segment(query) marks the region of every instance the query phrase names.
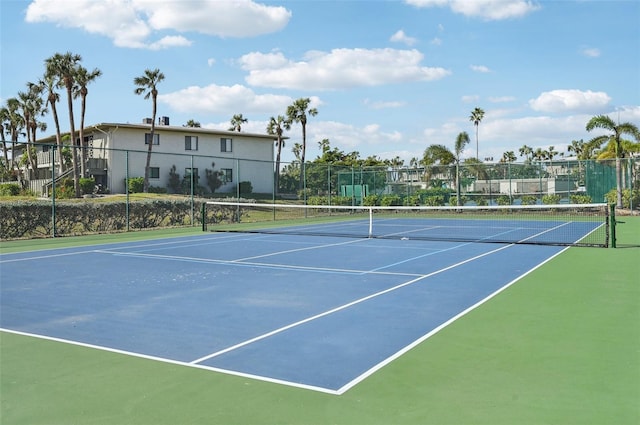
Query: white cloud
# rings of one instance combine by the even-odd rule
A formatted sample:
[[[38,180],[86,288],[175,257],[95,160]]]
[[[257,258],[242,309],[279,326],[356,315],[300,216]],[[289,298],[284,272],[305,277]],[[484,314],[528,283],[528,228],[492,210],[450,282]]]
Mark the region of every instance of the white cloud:
[[[391,36],[390,41],[403,43],[409,46],[410,46],[414,45],[417,41],[417,39],[412,37],[407,36],[403,30],[399,30]]]
[[[545,92],[536,98],[529,101],[530,107],[535,111],[556,113],[569,111],[582,112],[598,112],[608,105],[611,99],[605,92],[599,92],[575,90],[552,90],[554,91]]]
[[[430,44],[437,46],[443,45],[442,44],[442,39],[435,37],[430,42]]]
[[[209,67],[213,67],[214,66],[216,62],[215,58],[211,58],[207,59],[207,64]]]
[[[526,0],[405,0],[407,4],[417,7],[449,7],[453,12],[465,15],[465,16],[482,18],[488,20],[499,20],[522,17],[541,8],[537,4],[532,1]]]
[[[481,73],[490,73],[491,71],[489,68],[483,65],[470,65],[470,67],[473,71]]]
[[[315,90],[328,90],[353,87],[372,86],[399,83],[436,80],[448,76],[451,72],[443,68],[419,66],[424,57],[418,50],[376,49],[343,49],[329,51],[308,51],[302,61],[294,61],[286,58],[281,52],[264,53],[252,53],[242,56],[239,61],[243,69],[249,71],[246,81],[249,85],[279,88]]]
[[[250,0],[237,0],[232,2],[212,0],[201,0],[196,5],[175,1],[137,0],[70,0],[65,2],[62,8],[60,0],[33,0],[28,6],[25,20],[30,23],[49,22],[66,27],[79,28],[89,33],[102,35],[112,39],[114,44],[119,47],[157,49],[190,45],[190,41],[182,35],[168,34],[159,34],[173,31],[182,33],[195,32],[222,37],[250,37],[278,31],[286,26],[291,16],[291,12],[282,7],[265,6]],[[161,38],[157,41],[149,40],[155,33]]]
[[[601,51],[597,48],[593,48],[583,47],[580,51],[583,56],[591,58],[596,58],[600,56],[601,55]]]
[[[275,110],[283,110],[294,101],[288,96],[269,94],[257,94],[251,89],[241,85],[223,86],[212,84],[205,87],[191,86],[175,92],[158,95],[158,101],[170,106],[175,111],[186,113],[202,113],[206,114],[219,113],[229,113],[229,111],[241,111],[245,113],[270,113]]]
[[[493,103],[502,103],[511,102],[516,100],[516,98],[512,96],[496,96],[494,97],[489,97],[488,100]]]
[[[397,108],[405,106],[407,102],[401,101],[372,101],[369,99],[365,99],[363,103],[369,108],[378,110],[380,109]]]
[[[477,95],[464,95],[466,96],[462,96],[461,100],[465,103],[474,103],[479,101],[480,97]]]

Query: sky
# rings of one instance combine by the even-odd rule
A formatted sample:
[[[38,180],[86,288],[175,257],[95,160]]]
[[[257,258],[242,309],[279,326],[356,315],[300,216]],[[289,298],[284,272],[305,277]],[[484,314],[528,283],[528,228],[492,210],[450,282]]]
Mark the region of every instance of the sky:
[[[101,123],[142,123],[143,118],[151,116],[152,102],[134,94],[134,78],[158,68],[166,77],[158,86],[158,116],[169,116],[171,125],[183,125],[193,119],[206,128],[228,130],[233,114],[241,114],[248,120],[241,131],[265,134],[269,118],[285,115],[287,106],[299,98],[309,98],[319,113],[307,120],[307,160],[312,160],[320,154],[318,142],[328,139],[332,148],[387,159],[399,157],[408,164],[411,158],[421,158],[428,145],[441,144],[453,149],[456,137],[464,130],[472,140],[461,157],[476,157],[476,128],[469,118],[472,110],[480,106],[486,113],[478,128],[478,158],[498,161],[507,150],[517,152],[522,145],[565,152],[572,140],[588,140],[603,132],[584,130],[589,118],[605,113],[615,120],[640,125],[640,5],[639,1],[459,0],[297,0],[293,1],[209,0],[1,0],[0,5],[0,101],[4,103],[44,75],[44,61],[56,53],[70,52],[81,55],[84,68],[101,70],[103,74],[88,87],[86,126]],[[302,139],[301,126],[294,123],[283,151],[284,162],[295,159],[290,148]],[[63,130],[69,131],[65,93],[59,109]],[[42,135],[54,135],[55,128],[50,114],[43,119],[49,127]]]

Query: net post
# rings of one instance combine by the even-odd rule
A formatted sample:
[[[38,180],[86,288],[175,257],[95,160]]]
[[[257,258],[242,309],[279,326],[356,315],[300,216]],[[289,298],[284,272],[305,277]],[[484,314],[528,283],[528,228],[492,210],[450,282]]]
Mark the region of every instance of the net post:
[[[369,210],[369,224],[368,237],[371,238],[373,237],[373,207],[370,207]]]
[[[611,245],[610,243],[611,248],[616,248],[616,227],[615,208],[615,204],[611,204],[609,205],[610,211],[609,218],[610,222],[611,236]]]

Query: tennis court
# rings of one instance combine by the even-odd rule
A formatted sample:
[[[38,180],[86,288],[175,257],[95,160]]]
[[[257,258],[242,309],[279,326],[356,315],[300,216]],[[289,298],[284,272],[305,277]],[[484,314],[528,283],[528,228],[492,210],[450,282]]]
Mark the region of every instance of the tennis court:
[[[3,331],[41,337],[215,372],[235,375],[333,394],[341,395],[446,326],[500,292],[567,248],[557,243],[558,238],[546,239],[560,229],[575,242],[601,231],[607,220],[543,221],[503,220],[499,224],[471,218],[455,220],[456,229],[481,229],[480,238],[494,243],[471,243],[455,237],[453,227],[446,222],[417,222],[410,217],[403,232],[395,224],[377,237],[339,237],[326,234],[364,227],[365,235],[371,226],[370,220],[350,217],[347,221],[295,225],[286,229],[227,233],[208,233],[186,237],[8,254],[1,255],[2,276],[0,325]],[[415,236],[418,228],[437,229],[435,240]],[[503,235],[510,234],[523,243],[504,243]],[[375,227],[389,226],[388,217]],[[441,240],[451,232],[452,241]]]

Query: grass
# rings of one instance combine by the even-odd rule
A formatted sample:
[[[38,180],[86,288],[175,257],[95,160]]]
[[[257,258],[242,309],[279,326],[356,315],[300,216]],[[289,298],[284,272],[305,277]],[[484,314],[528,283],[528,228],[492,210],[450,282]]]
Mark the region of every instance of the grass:
[[[528,275],[518,283],[438,333],[340,397],[189,368],[0,332],[0,420],[8,424],[193,424],[209,423],[240,424],[557,424],[640,424],[640,286],[636,280],[640,274],[640,217],[625,217],[625,224],[618,227],[619,249],[571,248]],[[78,240],[90,244],[93,237]]]

